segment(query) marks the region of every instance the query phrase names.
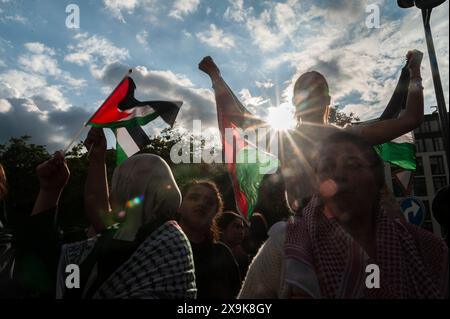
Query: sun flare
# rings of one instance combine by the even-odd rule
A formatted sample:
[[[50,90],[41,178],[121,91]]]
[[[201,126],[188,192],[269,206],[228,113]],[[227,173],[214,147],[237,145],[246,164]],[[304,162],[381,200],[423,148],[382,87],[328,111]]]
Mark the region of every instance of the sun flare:
[[[295,127],[295,122],[293,114],[294,110],[285,105],[281,105],[277,107],[269,107],[268,114],[266,120],[272,128],[279,130],[286,130],[291,129]]]

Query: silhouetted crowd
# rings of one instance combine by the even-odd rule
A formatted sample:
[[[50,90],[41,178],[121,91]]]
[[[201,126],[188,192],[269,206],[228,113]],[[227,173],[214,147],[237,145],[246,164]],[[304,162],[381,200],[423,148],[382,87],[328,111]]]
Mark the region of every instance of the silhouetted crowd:
[[[416,128],[423,120],[423,91],[421,86],[420,60],[412,50],[407,56],[407,89],[404,95],[405,106],[399,116],[343,128],[326,123],[331,100],[326,79],[320,73],[313,71],[300,75],[294,86],[293,103],[296,109],[297,128],[280,134],[280,166],[276,173],[265,175],[259,188],[257,205],[248,220],[236,211],[224,211],[222,195],[212,180],[194,180],[180,190],[168,164],[159,155],[141,154],[132,156],[115,169],[112,180],[108,182],[105,165],[106,139],[102,129],[92,127],[84,143],[90,155],[84,195],[85,213],[90,223],[85,239],[64,243],[56,221],[59,199],[70,177],[70,169],[62,152],[56,152],[53,157],[36,168],[41,188],[27,220],[11,233],[1,233],[0,298],[60,298],[64,299],[117,298],[205,299],[264,298],[448,298],[448,248],[443,240],[428,232],[407,222],[385,185],[384,165],[372,146],[390,141]],[[215,94],[217,108],[228,108],[240,103],[226,84],[213,60],[206,56],[198,67],[210,76]],[[0,167],[0,201],[7,196],[6,172]],[[373,264],[378,272],[368,273],[367,268]]]

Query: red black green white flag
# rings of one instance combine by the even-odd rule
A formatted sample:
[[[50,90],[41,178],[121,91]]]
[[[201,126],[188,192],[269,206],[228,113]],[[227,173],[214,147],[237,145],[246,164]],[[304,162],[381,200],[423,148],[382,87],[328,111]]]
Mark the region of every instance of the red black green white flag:
[[[141,127],[156,119],[157,117],[161,117],[166,123],[172,127],[174,123],[182,103],[181,101],[172,102],[170,101],[139,101],[134,96],[136,86],[133,80],[130,76],[126,76],[113,91],[87,123],[87,125],[103,128],[112,128],[116,136],[117,165],[121,163],[129,157],[136,153],[148,144],[150,140],[145,132]]]
[[[159,116],[168,124],[172,126],[174,122],[182,103],[178,101],[174,102],[168,101],[138,101],[134,96],[136,85],[131,77],[126,76],[119,84],[91,118],[86,125],[104,128],[111,128],[126,127],[141,126],[145,125]]]
[[[250,128],[256,130],[261,127],[267,127],[267,123],[257,118],[248,111],[240,102],[227,85],[223,82],[224,88],[227,92],[223,94],[216,92],[216,96],[218,120],[218,124],[221,135],[224,157],[232,184],[237,209],[245,218],[250,219],[258,200],[258,193],[264,175],[270,171],[275,172],[278,167],[279,163],[275,156],[259,148],[254,142],[250,141],[243,131]],[[232,129],[232,140],[226,136],[226,129]]]

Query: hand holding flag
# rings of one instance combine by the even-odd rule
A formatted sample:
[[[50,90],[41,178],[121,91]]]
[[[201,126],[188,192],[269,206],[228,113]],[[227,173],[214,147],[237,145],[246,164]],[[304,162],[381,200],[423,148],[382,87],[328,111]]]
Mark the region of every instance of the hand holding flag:
[[[141,126],[148,124],[159,116],[168,124],[172,127],[182,104],[182,101],[139,101],[134,96],[136,86],[133,79],[129,76],[133,70],[130,69],[121,81],[100,107],[93,115],[83,126],[73,139],[66,149],[66,153],[73,142],[81,133],[83,128],[87,125],[98,128],[109,128],[113,129],[116,135],[117,145],[117,163],[119,164],[127,158],[136,153],[151,141]],[[106,141],[104,138],[103,131],[91,130],[85,144],[88,149],[90,154],[92,150],[99,156],[106,150]],[[100,145],[96,145],[95,141],[101,139]]]
[[[90,158],[99,159],[104,159],[105,154],[107,145],[105,136],[102,128],[92,127],[89,132],[87,137],[84,142],[84,146],[85,146],[89,153],[88,152]]]

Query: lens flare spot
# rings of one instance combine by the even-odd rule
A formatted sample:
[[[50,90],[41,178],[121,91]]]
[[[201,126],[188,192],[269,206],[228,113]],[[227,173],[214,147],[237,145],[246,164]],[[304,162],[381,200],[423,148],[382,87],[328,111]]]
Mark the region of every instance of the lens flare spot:
[[[142,203],[144,199],[144,195],[140,195],[127,201],[125,205],[127,209],[128,208],[132,208]]]
[[[329,198],[334,196],[337,192],[337,185],[335,181],[331,179],[328,179],[320,184],[319,191],[322,197]]]
[[[118,213],[118,217],[121,219],[123,219],[125,217],[126,213],[125,211],[121,211]]]

